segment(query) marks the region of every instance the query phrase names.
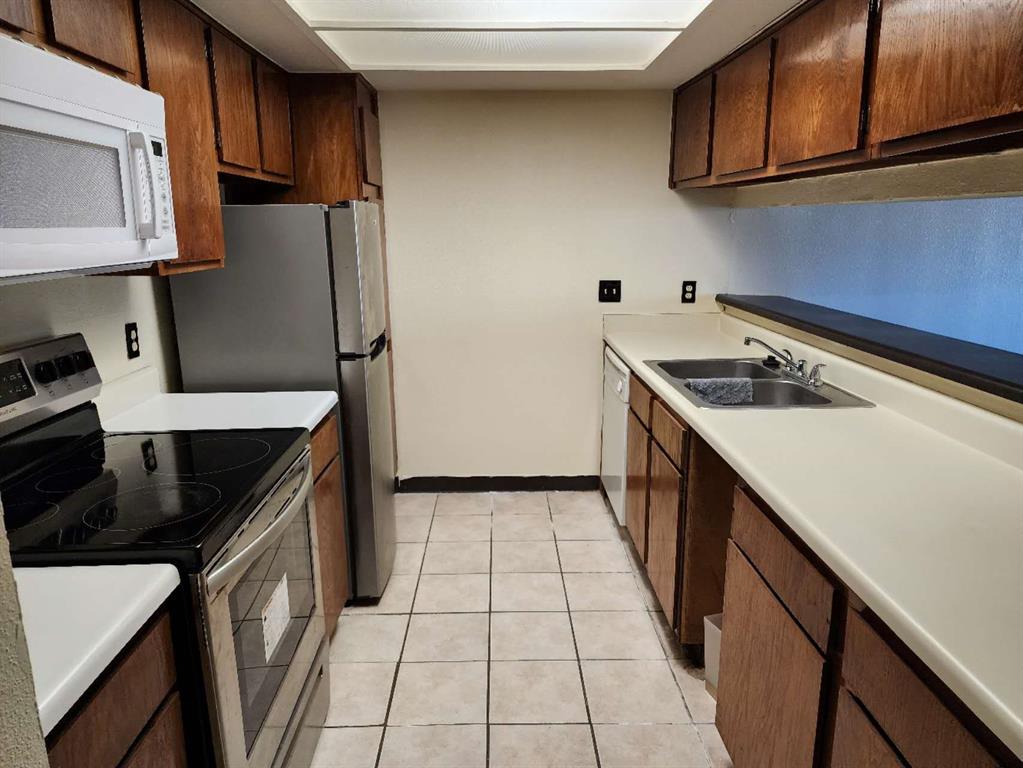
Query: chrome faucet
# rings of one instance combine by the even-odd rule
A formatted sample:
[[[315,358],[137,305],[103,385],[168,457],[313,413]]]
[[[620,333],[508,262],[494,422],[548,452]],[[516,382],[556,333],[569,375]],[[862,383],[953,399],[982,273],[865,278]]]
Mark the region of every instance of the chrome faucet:
[[[743,343],[748,346],[754,343],[762,347],[778,358],[782,366],[791,376],[808,385],[816,388],[821,386],[823,381],[819,371],[827,365],[822,363],[814,365],[808,375],[806,368],[808,362],[804,359],[796,360],[791,352],[787,349],[777,350],[760,339],[746,336]]]

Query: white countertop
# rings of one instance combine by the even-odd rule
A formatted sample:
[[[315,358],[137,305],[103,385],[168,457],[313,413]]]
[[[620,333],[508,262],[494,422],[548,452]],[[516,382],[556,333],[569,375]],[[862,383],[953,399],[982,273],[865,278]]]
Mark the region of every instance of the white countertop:
[[[303,427],[312,431],[337,404],[337,394],[332,391],[300,391],[296,392],[246,392],[163,394],[155,396],[103,423],[105,430],[113,432],[151,432],[177,430],[253,429]]]
[[[762,349],[743,346],[741,336],[746,332],[778,346],[779,336],[722,314],[651,317],[637,323],[605,321],[605,340],[646,384],[686,420],[835,572],[1017,755],[1023,756],[1023,475],[1018,458],[1023,456],[1023,427],[920,388],[796,342],[785,344],[812,362],[826,361],[825,379],[877,403],[879,407],[844,409],[729,410],[698,408],[646,365],[644,360],[762,356]],[[973,418],[990,445],[1006,446],[1017,455],[998,457],[938,430],[967,424]],[[927,424],[904,415],[907,407],[948,409],[951,419]],[[907,406],[915,396],[926,400],[922,406]]]
[[[178,570],[170,565],[135,565],[14,568],[43,733],[48,734],[135,635],[179,584]]]

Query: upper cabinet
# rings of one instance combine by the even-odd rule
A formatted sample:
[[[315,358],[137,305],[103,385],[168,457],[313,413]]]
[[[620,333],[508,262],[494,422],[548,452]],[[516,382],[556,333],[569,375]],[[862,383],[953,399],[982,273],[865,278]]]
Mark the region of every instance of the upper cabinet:
[[[770,164],[781,165],[854,150],[859,148],[864,76],[866,61],[869,0],[823,0],[781,30],[777,36],[774,68],[770,152]]]
[[[306,74],[289,77],[295,150],[294,186],[279,195],[280,202],[331,204],[341,200],[382,198],[383,194],[380,166],[379,131],[376,115],[376,94],[358,75]]]
[[[218,167],[210,79],[206,56],[206,24],[175,0],[139,0],[147,88],[163,95],[165,102],[168,152],[179,254],[174,262],[160,262],[158,269],[163,274],[221,266],[224,258],[224,240],[217,172]]]
[[[710,148],[713,89],[713,75],[707,75],[675,93],[673,127],[674,135],[671,180],[677,182],[705,176],[710,173]]]
[[[139,58],[133,4],[131,0],[91,0],[87,3],[80,0],[49,0],[49,22],[54,42],[130,75],[139,71]]]
[[[762,167],[765,163],[766,134],[768,122],[769,94],[771,70],[772,46],[770,40],[766,40],[721,68],[716,74],[712,171],[715,175],[723,175]]]
[[[259,128],[261,159],[261,167],[265,173],[278,175],[290,180],[293,174],[293,156],[289,97],[287,75],[282,71],[262,59],[256,59],[256,79],[259,110]]]
[[[880,17],[876,74],[871,103],[870,141],[884,142],[992,118],[1023,112],[1023,4],[1017,0],[884,0]]]
[[[670,180],[672,188],[741,184],[802,175],[863,169],[893,163],[1023,147],[1023,4],[1018,0],[809,0],[791,16],[780,20],[739,51],[676,90]],[[701,161],[709,145],[711,160],[709,173]]]
[[[255,171],[260,168],[260,150],[253,61],[251,54],[216,30],[210,32],[210,48],[214,90],[218,153],[222,163]]]

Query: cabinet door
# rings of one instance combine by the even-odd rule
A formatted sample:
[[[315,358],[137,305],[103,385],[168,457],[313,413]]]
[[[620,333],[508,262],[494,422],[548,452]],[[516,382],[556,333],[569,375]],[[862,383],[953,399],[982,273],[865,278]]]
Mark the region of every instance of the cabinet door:
[[[631,408],[628,413],[627,446],[626,491],[625,500],[627,529],[642,560],[647,561],[647,511],[649,479],[650,436]]]
[[[716,74],[716,86],[713,135],[713,173],[719,175],[764,167],[767,132],[768,102],[772,51],[770,40],[766,40],[719,69]]]
[[[217,31],[211,31],[211,46],[215,104],[220,159],[225,163],[257,171],[260,165],[260,155],[252,55]]]
[[[710,74],[675,94],[673,165],[672,182],[679,182],[708,175],[710,171],[710,132],[713,78]]]
[[[378,197],[382,186],[382,173],[377,96],[360,79],[357,83],[357,102],[362,173],[364,183],[374,186],[376,194],[372,194],[373,190],[368,190],[368,197]]]
[[[846,689],[842,688],[839,693],[833,745],[829,768],[903,768],[905,766],[888,744],[883,735],[875,728],[861,708]]]
[[[261,165],[263,171],[290,178],[293,172],[292,141],[287,77],[285,73],[261,59],[257,59],[256,66],[258,92]]]
[[[143,29],[143,47],[148,88],[164,96],[170,172],[179,258],[172,264],[160,263],[161,274],[222,265],[224,256],[224,242],[217,171],[217,160],[209,72],[206,56],[205,24],[175,0],[141,0],[139,4]]]
[[[779,165],[854,150],[859,146],[869,4],[869,0],[824,0],[783,28],[777,36],[771,118],[770,164]]]
[[[723,741],[735,765],[745,768],[812,768],[824,663],[823,658],[735,545],[728,542],[716,723]]]
[[[325,621],[328,633],[332,634],[342,609],[349,596],[349,574],[347,545],[345,536],[343,486],[340,458],[335,458],[314,485],[314,498],[316,511],[318,546],[323,593]]]
[[[1023,4],[1017,0],[883,0],[871,112],[870,142],[881,142],[1023,111]]]
[[[0,22],[14,28],[34,33],[38,31],[33,6],[32,0],[0,0]]]
[[[179,693],[174,692],[167,699],[122,764],[120,768],[187,768],[188,764],[187,758],[184,727]]]
[[[134,73],[138,71],[138,53],[135,21],[131,0],[54,0],[50,0],[49,5],[53,39],[57,43],[125,72]]]
[[[650,480],[647,542],[647,571],[649,579],[670,625],[675,627],[676,611],[676,591],[682,487],[682,476],[655,442],[650,449]]]

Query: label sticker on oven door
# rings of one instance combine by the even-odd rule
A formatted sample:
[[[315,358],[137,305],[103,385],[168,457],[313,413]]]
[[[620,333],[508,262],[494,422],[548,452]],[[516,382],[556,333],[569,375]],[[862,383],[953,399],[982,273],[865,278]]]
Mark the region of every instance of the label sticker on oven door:
[[[287,574],[285,574],[275,588],[271,596],[261,611],[265,657],[268,664],[287,628],[290,618],[290,609],[287,578]]]

